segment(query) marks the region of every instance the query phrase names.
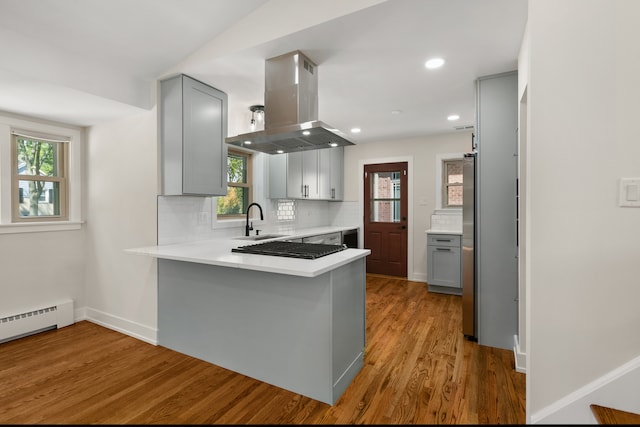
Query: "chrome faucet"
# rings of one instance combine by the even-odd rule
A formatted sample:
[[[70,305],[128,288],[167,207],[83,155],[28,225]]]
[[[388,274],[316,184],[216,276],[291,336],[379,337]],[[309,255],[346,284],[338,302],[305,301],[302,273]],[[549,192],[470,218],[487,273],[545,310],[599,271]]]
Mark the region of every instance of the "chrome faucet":
[[[247,208],[246,215],[246,219],[245,236],[249,236],[250,234],[250,230],[254,230],[253,229],[252,223],[250,227],[249,222],[249,212],[251,207],[255,205],[259,208],[260,212],[260,220],[263,220],[263,212],[261,207],[257,202],[256,204],[255,202],[250,204]]]

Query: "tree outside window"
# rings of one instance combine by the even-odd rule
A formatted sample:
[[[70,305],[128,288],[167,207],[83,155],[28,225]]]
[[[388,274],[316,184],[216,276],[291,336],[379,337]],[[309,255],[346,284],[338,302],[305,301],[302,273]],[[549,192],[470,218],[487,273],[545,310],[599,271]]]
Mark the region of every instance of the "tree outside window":
[[[252,193],[251,178],[251,154],[230,149],[227,158],[227,185],[228,187],[227,196],[217,198],[217,214],[219,218],[228,218],[239,217],[244,215],[248,206],[251,202]]]
[[[17,222],[24,221],[53,220],[63,220],[67,218],[67,182],[65,166],[67,147],[63,142],[38,139],[14,134],[12,150],[14,154],[13,171],[13,220]]]

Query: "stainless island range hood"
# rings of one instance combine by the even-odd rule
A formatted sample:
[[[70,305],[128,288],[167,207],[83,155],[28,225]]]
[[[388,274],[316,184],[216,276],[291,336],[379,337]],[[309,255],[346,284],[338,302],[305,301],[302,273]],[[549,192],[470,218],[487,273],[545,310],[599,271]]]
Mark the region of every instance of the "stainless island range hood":
[[[225,138],[228,144],[270,154],[276,154],[351,145],[355,144],[345,134],[321,121],[317,121],[318,111],[318,81],[317,66],[298,50],[266,60],[265,68],[265,81],[264,130]]]

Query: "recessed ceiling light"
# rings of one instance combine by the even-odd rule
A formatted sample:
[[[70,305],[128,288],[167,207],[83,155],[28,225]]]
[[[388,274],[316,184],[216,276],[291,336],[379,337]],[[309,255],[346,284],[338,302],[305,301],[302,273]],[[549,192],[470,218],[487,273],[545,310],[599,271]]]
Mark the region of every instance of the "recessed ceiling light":
[[[310,135],[310,131],[306,130],[301,133],[304,133],[302,134],[306,136]]]
[[[332,147],[337,147],[338,145],[338,143],[334,142],[329,143],[329,146]]]
[[[431,69],[435,69],[440,67],[444,65],[445,61],[441,58],[433,58],[431,59],[426,61],[425,66],[426,68]]]
[[[450,114],[447,118],[447,120],[452,121],[458,120],[460,117],[459,115],[455,114],[451,115]]]
[[[243,142],[245,143],[243,144],[249,145],[253,142],[249,140],[247,140]]]
[[[402,114],[402,110],[393,110],[392,109],[391,114],[395,115],[399,115]]]
[[[357,127],[355,127],[351,129],[351,133],[360,133],[361,131],[361,129]]]
[[[282,150],[277,150],[277,153],[280,154],[281,154],[285,152]]]

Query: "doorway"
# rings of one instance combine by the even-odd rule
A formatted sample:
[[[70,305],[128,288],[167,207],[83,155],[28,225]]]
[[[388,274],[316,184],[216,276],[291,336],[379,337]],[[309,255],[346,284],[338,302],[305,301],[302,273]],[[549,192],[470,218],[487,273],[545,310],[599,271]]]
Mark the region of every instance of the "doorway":
[[[367,257],[366,266],[367,273],[379,274],[400,277],[407,277],[408,196],[407,185],[408,181],[407,176],[408,166],[407,162],[368,164],[364,166],[364,247],[371,250],[371,254]]]

